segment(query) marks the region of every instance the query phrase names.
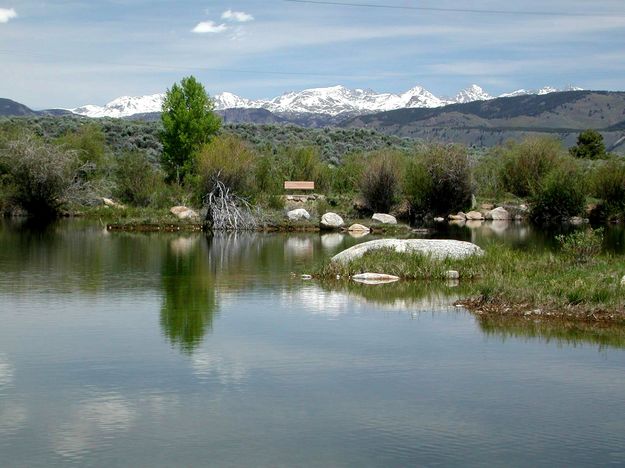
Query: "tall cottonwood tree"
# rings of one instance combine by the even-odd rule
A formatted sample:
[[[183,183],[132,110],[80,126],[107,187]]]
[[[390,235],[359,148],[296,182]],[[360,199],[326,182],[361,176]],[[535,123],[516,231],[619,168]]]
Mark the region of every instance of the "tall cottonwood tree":
[[[213,112],[214,104],[202,84],[191,76],[182,79],[180,84],[176,83],[167,91],[163,102],[161,118],[164,127],[161,137],[163,148],[162,162],[170,181],[183,182],[186,175],[192,170],[194,153],[204,144],[209,142],[219,129],[221,124],[220,118]]]

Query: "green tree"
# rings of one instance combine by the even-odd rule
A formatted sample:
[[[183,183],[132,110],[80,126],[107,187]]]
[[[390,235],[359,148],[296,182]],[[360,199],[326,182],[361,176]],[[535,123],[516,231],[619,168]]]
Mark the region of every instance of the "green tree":
[[[603,137],[598,131],[590,129],[581,132],[578,136],[577,141],[577,145],[569,149],[570,154],[575,157],[587,159],[595,159],[604,157],[606,154],[606,150]]]
[[[190,76],[182,79],[180,85],[176,83],[166,93],[162,108],[162,113],[161,117],[164,129],[161,135],[161,139],[163,146],[162,162],[170,181],[182,182],[187,174],[192,170],[194,153],[204,144],[209,142],[219,129],[221,124],[220,118],[213,113],[214,104],[203,87],[194,77]]]

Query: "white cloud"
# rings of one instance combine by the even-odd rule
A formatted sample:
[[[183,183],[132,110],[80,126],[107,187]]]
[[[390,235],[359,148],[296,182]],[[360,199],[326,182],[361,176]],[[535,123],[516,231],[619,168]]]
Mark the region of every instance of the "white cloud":
[[[246,22],[253,21],[254,17],[250,14],[243,12],[238,11],[234,11],[229,9],[229,10],[224,11],[221,17],[222,19],[231,21],[242,22]]]
[[[17,12],[12,8],[10,9],[0,8],[0,23],[7,23],[8,21],[17,17]]]
[[[217,24],[212,21],[205,21],[199,23],[193,28],[192,32],[200,34],[211,33],[215,34],[217,33],[221,33],[227,30],[229,28],[224,24]]]

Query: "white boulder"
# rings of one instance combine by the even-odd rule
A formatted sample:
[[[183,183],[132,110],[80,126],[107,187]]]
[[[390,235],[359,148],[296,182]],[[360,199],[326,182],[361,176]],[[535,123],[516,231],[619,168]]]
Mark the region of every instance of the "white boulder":
[[[507,210],[502,207],[498,207],[489,211],[486,215],[486,219],[491,220],[508,220],[512,219],[510,214]]]
[[[288,219],[292,221],[298,221],[304,219],[308,220],[310,219],[310,215],[307,210],[301,208],[300,208],[289,211],[287,214]]]
[[[337,229],[343,226],[344,222],[342,218],[337,214],[332,212],[328,212],[323,215],[321,219],[320,226],[324,229]]]
[[[466,214],[462,212],[458,212],[456,215],[452,214],[451,213],[448,217],[449,220],[456,221],[464,221],[467,219]]]
[[[453,240],[433,239],[378,239],[353,246],[339,253],[332,258],[332,262],[347,263],[362,256],[367,252],[374,250],[388,248],[400,253],[417,253],[428,256],[435,259],[442,259],[447,258],[460,259],[475,255],[483,255],[483,250],[478,246],[469,242]]]
[[[376,213],[372,216],[372,220],[384,224],[397,224],[397,219],[393,216],[388,214],[380,213]]]

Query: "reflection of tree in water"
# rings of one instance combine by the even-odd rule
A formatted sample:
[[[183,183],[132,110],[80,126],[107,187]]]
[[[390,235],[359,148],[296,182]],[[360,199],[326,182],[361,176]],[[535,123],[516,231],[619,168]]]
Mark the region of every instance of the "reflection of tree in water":
[[[187,248],[181,249],[180,244],[185,244],[178,239],[171,242],[167,249],[162,266],[161,274],[164,297],[160,317],[160,321],[163,332],[173,344],[179,347],[183,352],[191,354],[201,342],[205,334],[212,329],[213,317],[217,310],[217,304],[214,283],[214,278],[208,263],[208,244],[210,240],[204,237],[199,236],[188,239]]]

